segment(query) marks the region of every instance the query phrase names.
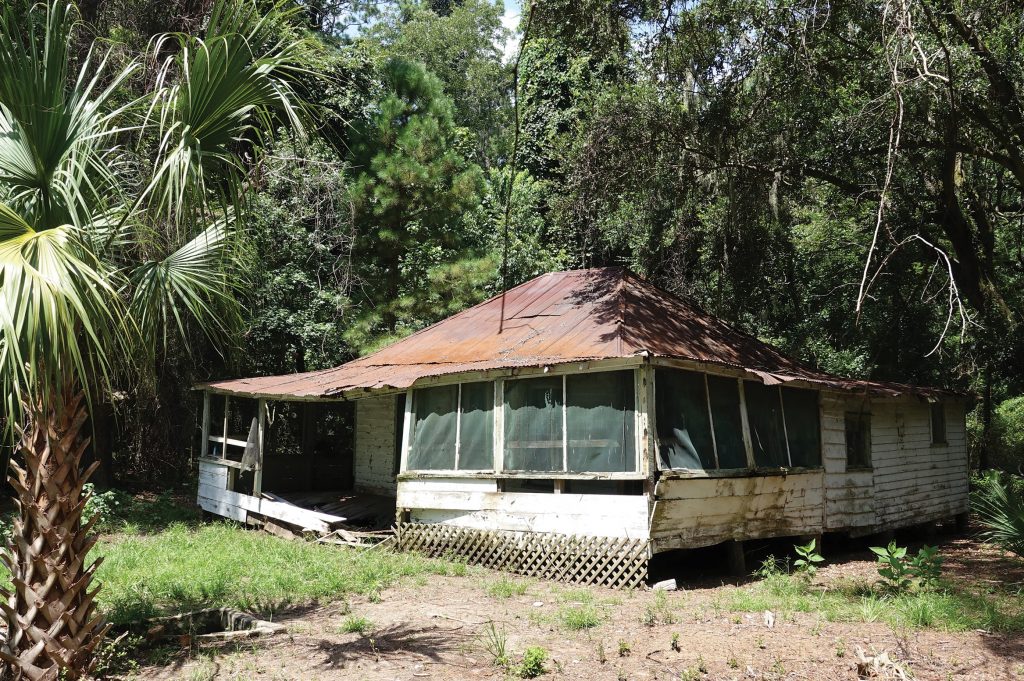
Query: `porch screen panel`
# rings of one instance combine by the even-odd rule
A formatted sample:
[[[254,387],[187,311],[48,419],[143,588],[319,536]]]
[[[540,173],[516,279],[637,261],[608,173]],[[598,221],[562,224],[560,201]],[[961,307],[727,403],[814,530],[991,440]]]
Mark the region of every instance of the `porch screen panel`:
[[[539,378],[509,380],[504,383],[504,430],[505,442],[504,465],[507,470],[541,471],[559,471],[563,470],[562,379],[559,375]]]
[[[458,469],[463,470],[493,470],[493,418],[494,384],[487,382],[462,384],[461,401],[461,419],[459,435],[459,454]]]
[[[458,385],[448,385],[414,390],[414,418],[411,445],[408,457],[408,470],[450,470],[455,468],[455,453],[458,393]]]
[[[780,467],[789,465],[787,454],[779,390],[778,386],[769,386],[751,381],[744,381],[744,392],[753,451],[756,467]]]
[[[783,406],[792,466],[812,467],[821,466],[820,429],[818,395],[817,391],[791,388],[781,388]]]
[[[655,375],[655,391],[656,419],[660,458],[664,466],[674,469],[715,469],[714,449],[703,374],[684,370],[657,369]]]
[[[740,469],[748,466],[743,438],[738,383],[737,379],[707,375],[708,388],[720,469]]]
[[[633,370],[579,374],[566,377],[566,399],[567,456],[568,470],[572,472],[630,472],[636,470],[635,445],[635,391]]]

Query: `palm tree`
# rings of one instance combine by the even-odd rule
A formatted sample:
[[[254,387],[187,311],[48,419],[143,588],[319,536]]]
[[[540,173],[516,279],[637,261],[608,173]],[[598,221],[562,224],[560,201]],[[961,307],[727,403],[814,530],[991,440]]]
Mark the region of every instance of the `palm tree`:
[[[11,575],[10,590],[0,589],[8,636],[0,644],[0,657],[18,679],[79,678],[87,673],[107,629],[89,585],[100,561],[87,562],[96,517],[83,522],[83,486],[96,467],[81,471],[81,456],[89,443],[82,432],[91,405],[119,375],[138,375],[152,369],[156,348],[192,324],[213,335],[228,330],[234,303],[233,273],[245,214],[243,195],[253,156],[272,132],[284,125],[301,133],[307,110],[293,85],[306,71],[305,43],[288,30],[291,12],[279,6],[263,15],[251,0],[217,0],[203,38],[175,34],[152,42],[149,60],[111,68],[111,57],[91,50],[72,79],[70,47],[76,26],[76,10],[67,0],[55,0],[20,12],[8,7],[0,17],[0,384],[6,397],[3,414],[13,433],[21,463],[12,463],[11,481],[20,505],[12,541],[2,558]],[[124,91],[149,83],[145,96],[125,103]]]

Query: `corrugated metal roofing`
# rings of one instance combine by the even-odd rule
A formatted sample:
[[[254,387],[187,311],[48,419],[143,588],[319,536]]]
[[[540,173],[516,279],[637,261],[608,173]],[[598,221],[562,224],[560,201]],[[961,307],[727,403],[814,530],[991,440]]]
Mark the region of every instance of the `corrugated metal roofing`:
[[[536,366],[643,355],[706,362],[750,371],[768,383],[800,380],[836,389],[885,394],[917,393],[926,396],[943,394],[943,390],[839,378],[812,369],[624,269],[602,268],[544,274],[371,354],[331,369],[296,374],[217,381],[200,386],[220,392],[276,398],[313,399],[341,398],[354,391],[407,388],[420,378],[472,371]]]

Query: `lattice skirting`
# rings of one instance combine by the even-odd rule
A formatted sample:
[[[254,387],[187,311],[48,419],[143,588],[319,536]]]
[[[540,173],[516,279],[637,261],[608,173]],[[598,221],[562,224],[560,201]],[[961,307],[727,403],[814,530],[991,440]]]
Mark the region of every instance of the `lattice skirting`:
[[[610,538],[494,530],[479,530],[439,524],[402,523],[397,527],[399,547],[403,550],[414,551],[435,557],[456,555],[465,558],[468,562],[486,567],[576,584],[597,584],[626,589],[639,587],[647,577],[648,557],[648,539]]]

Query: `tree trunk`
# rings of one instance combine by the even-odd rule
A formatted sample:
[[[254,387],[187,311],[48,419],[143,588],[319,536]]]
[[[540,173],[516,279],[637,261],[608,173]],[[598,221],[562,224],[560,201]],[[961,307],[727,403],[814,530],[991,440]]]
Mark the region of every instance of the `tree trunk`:
[[[50,681],[62,678],[78,679],[90,672],[94,664],[94,650],[110,628],[96,611],[94,599],[99,589],[87,589],[102,558],[85,567],[86,556],[98,538],[90,532],[99,515],[82,524],[81,519],[87,496],[82,496],[82,487],[98,466],[96,461],[84,473],[79,466],[88,441],[81,432],[87,417],[82,393],[64,392],[64,404],[34,402],[26,406],[27,420],[18,448],[25,465],[22,469],[12,459],[10,481],[18,496],[19,516],[14,523],[12,542],[1,556],[10,571],[13,593],[0,589],[4,599],[0,604],[7,622],[7,638],[0,648],[0,658],[8,664],[15,678]]]

